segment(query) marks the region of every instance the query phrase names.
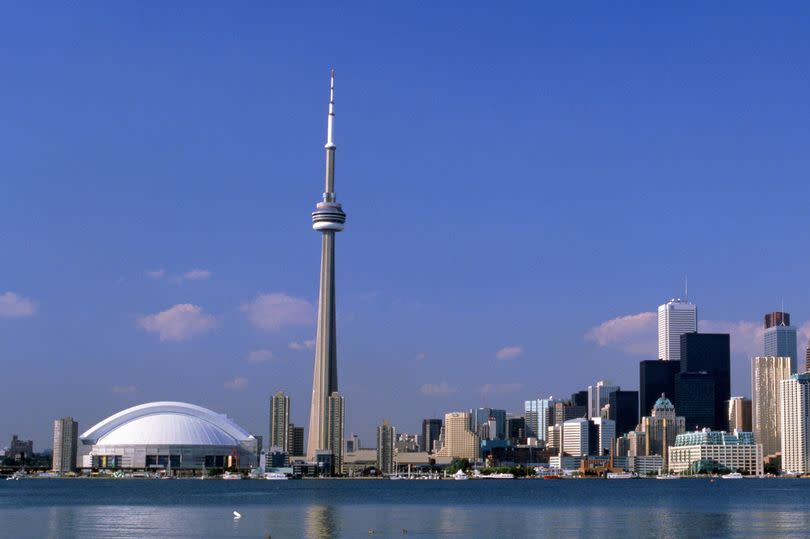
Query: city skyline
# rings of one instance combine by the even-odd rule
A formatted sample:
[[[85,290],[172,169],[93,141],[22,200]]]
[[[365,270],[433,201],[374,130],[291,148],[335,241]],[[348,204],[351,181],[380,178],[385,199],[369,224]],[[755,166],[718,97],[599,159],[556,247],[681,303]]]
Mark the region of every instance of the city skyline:
[[[761,317],[786,302],[803,352],[810,337],[810,293],[803,287],[808,255],[786,239],[774,238],[752,216],[761,206],[780,208],[785,229],[805,229],[803,201],[810,195],[804,154],[807,79],[797,67],[810,49],[803,31],[810,15],[799,7],[789,23],[770,13],[752,36],[748,23],[732,13],[719,30],[710,21],[724,13],[710,5],[690,12],[644,6],[627,21],[609,11],[584,14],[572,28],[566,9],[540,10],[543,33],[516,14],[462,13],[441,5],[427,23],[402,13],[377,26],[349,6],[347,14],[272,13],[258,6],[236,15],[220,8],[197,13],[122,6],[105,14],[57,6],[46,23],[32,7],[7,8],[21,22],[0,38],[20,52],[1,61],[10,81],[3,104],[6,192],[0,201],[1,244],[8,256],[0,274],[0,360],[7,371],[24,365],[32,375],[4,391],[6,401],[37,404],[0,420],[2,440],[14,433],[48,447],[54,418],[70,415],[84,428],[129,405],[175,399],[227,412],[252,432],[266,436],[268,399],[279,389],[291,396],[291,423],[307,425],[317,301],[315,239],[303,219],[322,169],[315,149],[322,147],[323,76],[330,64],[339,67],[344,115],[341,195],[352,201],[352,232],[341,244],[338,329],[347,432],[370,441],[385,418],[401,432],[419,432],[421,419],[481,406],[519,412],[525,400],[569,395],[605,378],[628,390],[638,389],[638,361],[656,358],[655,307],[679,292],[684,274],[690,274],[690,300],[700,308],[699,331],[731,333],[731,394],[750,396],[750,358],[763,354]],[[795,261],[778,267],[753,262],[795,254]],[[550,369],[554,376],[533,386],[526,374]],[[692,47],[681,46],[685,26],[693,30]],[[377,53],[359,56],[368,39],[377,44]],[[255,21],[296,20],[299,25],[270,22],[271,32]]]

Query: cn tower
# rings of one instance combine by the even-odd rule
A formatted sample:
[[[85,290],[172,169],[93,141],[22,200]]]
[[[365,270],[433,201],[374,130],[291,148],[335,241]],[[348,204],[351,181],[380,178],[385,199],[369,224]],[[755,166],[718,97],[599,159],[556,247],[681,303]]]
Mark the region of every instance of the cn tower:
[[[335,291],[335,233],[343,230],[346,216],[336,199],[334,191],[335,145],[333,141],[334,115],[334,69],[330,77],[330,97],[328,111],[326,154],[325,187],[322,199],[312,213],[313,229],[322,233],[320,284],[311,407],[307,448],[307,459],[313,461],[317,450],[334,450],[338,448],[331,448],[328,433],[328,400],[330,395],[338,390]]]

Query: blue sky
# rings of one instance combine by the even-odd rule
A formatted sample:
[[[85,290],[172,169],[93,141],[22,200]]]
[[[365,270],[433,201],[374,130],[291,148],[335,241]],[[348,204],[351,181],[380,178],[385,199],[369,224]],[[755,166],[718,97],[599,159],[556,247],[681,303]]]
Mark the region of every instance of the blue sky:
[[[6,382],[0,392],[2,442],[16,432],[48,447],[51,419],[72,414],[84,429],[125,406],[160,399],[185,400],[227,413],[250,431],[266,434],[268,397],[279,388],[291,394],[293,422],[304,425],[308,414],[318,270],[320,245],[308,217],[322,190],[328,68],[337,69],[337,194],[349,218],[337,241],[340,386],[346,395],[347,429],[371,443],[375,425],[387,418],[401,431],[416,431],[423,418],[486,404],[518,411],[523,400],[549,394],[566,395],[604,377],[636,389],[638,361],[655,356],[655,331],[647,312],[682,290],[685,274],[705,329],[733,331],[732,392],[750,394],[748,357],[758,352],[760,316],[784,303],[798,326],[810,320],[806,246],[810,128],[809,8],[804,5],[739,3],[659,5],[586,3],[575,6],[430,3],[274,6],[267,3],[81,3],[0,6],[0,251],[0,361]]]

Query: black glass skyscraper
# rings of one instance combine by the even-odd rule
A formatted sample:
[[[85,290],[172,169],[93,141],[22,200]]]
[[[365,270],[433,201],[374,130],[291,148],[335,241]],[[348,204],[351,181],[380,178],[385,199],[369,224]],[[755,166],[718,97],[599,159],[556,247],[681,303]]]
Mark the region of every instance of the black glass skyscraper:
[[[626,433],[635,429],[639,422],[639,391],[634,391],[618,390],[611,393],[609,399],[609,419],[615,421],[615,436],[619,437]]]
[[[725,430],[728,423],[725,404],[730,398],[730,338],[728,334],[687,333],[681,336],[681,351],[680,374],[676,382],[676,398],[674,403],[678,414],[686,418],[687,430],[697,427],[709,427],[715,430]],[[712,418],[711,424],[707,424],[710,408]],[[712,386],[709,392],[708,385]],[[693,414],[690,418],[689,411]]]
[[[680,370],[680,361],[647,360],[640,362],[639,379],[639,393],[640,417],[649,415],[656,401],[663,393],[677,407],[675,400],[675,376]]]

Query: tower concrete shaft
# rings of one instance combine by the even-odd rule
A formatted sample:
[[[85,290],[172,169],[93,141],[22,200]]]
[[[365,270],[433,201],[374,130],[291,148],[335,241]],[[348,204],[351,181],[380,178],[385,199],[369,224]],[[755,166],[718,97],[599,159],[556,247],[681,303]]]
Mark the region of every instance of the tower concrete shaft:
[[[322,233],[322,244],[318,309],[311,409],[307,445],[307,460],[314,460],[316,451],[326,449],[335,451],[340,448],[332,448],[329,433],[328,408],[329,396],[338,391],[335,286],[335,232],[342,231],[346,217],[340,204],[336,202],[334,187],[335,145],[333,139],[334,117],[334,70],[332,70],[330,80],[330,97],[328,117],[326,154],[325,190],[321,201],[316,206],[316,210],[312,213],[313,229]]]

